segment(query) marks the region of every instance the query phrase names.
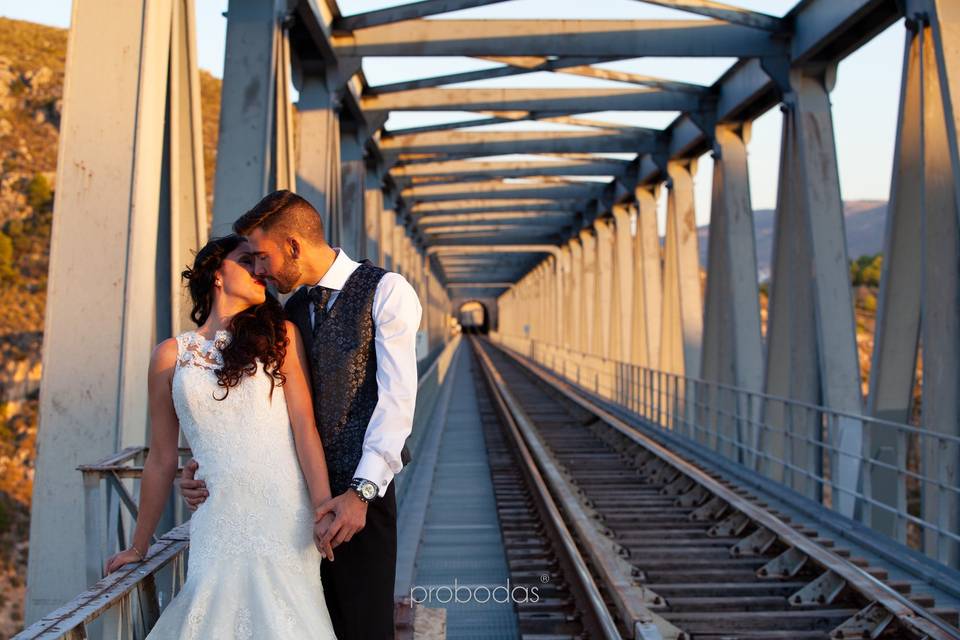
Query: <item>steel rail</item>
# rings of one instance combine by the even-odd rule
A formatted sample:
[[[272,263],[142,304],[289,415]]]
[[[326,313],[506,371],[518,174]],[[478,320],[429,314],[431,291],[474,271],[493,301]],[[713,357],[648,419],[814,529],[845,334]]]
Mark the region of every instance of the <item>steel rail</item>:
[[[594,636],[618,640],[622,637],[614,620],[607,608],[596,584],[571,535],[564,522],[559,509],[553,499],[509,407],[502,394],[502,379],[498,379],[489,359],[479,346],[476,338],[470,337],[470,343],[481,362],[481,371],[501,421],[523,463],[521,467],[529,486],[553,540],[559,544],[564,561],[572,570],[571,576],[575,577],[572,585],[586,607],[587,616],[584,624]]]
[[[589,589],[591,614],[612,620],[587,566],[568,531],[560,512],[547,487],[553,487],[557,492],[565,511],[585,545],[593,563],[601,575],[618,610],[630,629],[633,638],[640,640],[685,640],[688,636],[648,608],[645,599],[660,599],[648,589],[637,588],[630,577],[617,571],[617,554],[611,551],[609,540],[596,529],[594,521],[575,502],[572,492],[563,490],[564,481],[557,465],[552,459],[546,447],[536,436],[536,429],[522,410],[500,374],[476,338],[471,337],[471,341],[492,395],[508,430],[524,461],[525,470],[530,474],[534,494],[547,505],[546,515],[552,528],[556,529],[562,537],[562,547],[569,561],[575,565],[577,578]],[[612,637],[621,638],[614,624]]]
[[[799,551],[826,571],[832,571],[870,603],[877,603],[892,615],[906,628],[923,638],[934,640],[960,640],[960,630],[910,600],[866,571],[812,540],[773,514],[735,492],[699,468],[668,449],[655,440],[641,433],[613,414],[581,395],[568,383],[520,354],[488,341],[488,344],[507,356],[535,377],[552,387],[564,396],[696,483],[757,525],[774,534],[782,543]]]

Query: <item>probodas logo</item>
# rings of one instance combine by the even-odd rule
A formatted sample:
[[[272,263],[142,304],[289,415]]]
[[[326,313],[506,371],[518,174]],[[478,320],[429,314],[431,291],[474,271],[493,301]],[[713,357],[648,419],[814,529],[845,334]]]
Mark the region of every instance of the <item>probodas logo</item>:
[[[535,603],[539,601],[539,592],[537,586],[529,587],[522,585],[511,585],[508,578],[505,585],[498,585],[492,588],[488,585],[460,585],[455,578],[452,585],[433,585],[429,586],[413,585],[410,590],[410,599],[412,604],[484,603],[493,602],[502,604],[511,603]]]

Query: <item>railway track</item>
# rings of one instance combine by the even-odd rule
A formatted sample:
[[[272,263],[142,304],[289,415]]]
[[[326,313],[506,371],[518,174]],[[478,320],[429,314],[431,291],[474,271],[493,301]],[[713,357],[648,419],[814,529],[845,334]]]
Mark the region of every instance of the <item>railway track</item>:
[[[813,530],[792,523],[746,491],[669,451],[547,375],[541,375],[484,340],[471,338],[481,411],[512,582],[526,585],[548,576],[539,602],[515,604],[523,638],[750,639],[837,639],[841,638],[932,639],[960,638],[956,611],[939,609],[931,597],[913,594],[910,583],[890,580],[884,567],[875,567]]]

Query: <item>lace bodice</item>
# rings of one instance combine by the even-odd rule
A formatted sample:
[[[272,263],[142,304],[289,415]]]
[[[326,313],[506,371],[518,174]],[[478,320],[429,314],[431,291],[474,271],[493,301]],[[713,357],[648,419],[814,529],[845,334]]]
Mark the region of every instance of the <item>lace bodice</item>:
[[[232,337],[228,331],[218,331],[211,340],[192,330],[177,336],[178,356],[172,382],[172,398],[180,426],[199,465],[197,478],[205,480],[210,495],[191,517],[191,535],[187,582],[157,623],[149,639],[176,639],[334,637],[329,617],[324,605],[320,571],[321,557],[312,540],[313,510],[297,456],[283,388],[275,387],[271,396],[271,380],[258,360],[256,374],[245,377],[225,395],[214,372],[223,364],[222,351]]]
[[[195,331],[189,331],[178,336],[178,357],[177,368],[185,366],[192,366],[214,371],[223,365],[223,359],[221,351],[229,342],[231,338],[230,332],[225,330],[217,330],[213,339],[208,339]]]
[[[271,396],[271,381],[258,359],[256,374],[245,377],[223,397],[225,389],[218,385],[215,371],[223,362],[220,350],[232,338],[228,332],[219,330],[212,340],[192,331],[178,336],[178,360],[173,379],[173,400],[182,430],[199,465],[197,478],[205,480],[210,497],[193,516],[193,527],[210,526],[216,528],[217,548],[208,550],[217,554],[264,553],[287,558],[296,569],[297,559],[287,537],[291,526],[300,527],[306,542],[311,540],[313,518],[309,498],[297,457],[283,387],[275,387]],[[273,515],[278,510],[288,511],[297,521],[277,524]],[[191,562],[203,558],[207,550],[191,548]]]

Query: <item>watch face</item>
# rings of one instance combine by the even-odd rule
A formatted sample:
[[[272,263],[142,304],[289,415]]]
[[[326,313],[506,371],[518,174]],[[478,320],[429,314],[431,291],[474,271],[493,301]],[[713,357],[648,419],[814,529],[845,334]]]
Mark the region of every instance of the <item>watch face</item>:
[[[377,487],[372,483],[365,483],[361,490],[364,497],[369,500],[373,498],[377,493]]]

